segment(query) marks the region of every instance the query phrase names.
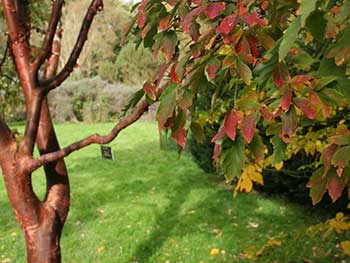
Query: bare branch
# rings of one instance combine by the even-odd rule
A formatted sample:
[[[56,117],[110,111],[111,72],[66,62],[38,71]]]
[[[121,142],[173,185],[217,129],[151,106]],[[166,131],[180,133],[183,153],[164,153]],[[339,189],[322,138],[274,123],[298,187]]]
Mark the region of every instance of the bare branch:
[[[48,91],[52,90],[58,86],[70,75],[74,68],[80,55],[88,36],[89,30],[94,18],[98,11],[102,10],[103,6],[103,0],[93,0],[88,9],[82,24],[77,40],[73,49],[67,62],[63,68],[55,77],[45,80],[39,81],[39,85]]]
[[[33,71],[37,74],[40,68],[45,61],[45,60],[49,58],[51,53],[51,49],[54,39],[55,34],[57,30],[57,26],[58,26],[62,11],[63,3],[64,5],[64,0],[57,0],[53,2],[50,20],[48,26],[43,42],[42,47],[37,57],[33,63]]]
[[[94,134],[89,136],[70,145],[58,151],[45,154],[34,160],[33,161],[31,169],[34,170],[46,164],[47,163],[55,161],[59,159],[64,158],[76,151],[86,147],[92,144],[107,144],[114,140],[122,130],[134,123],[142,116],[142,114],[148,110],[150,105],[144,98],[136,107],[132,113],[120,120],[108,134],[104,136],[98,134]],[[157,101],[167,85],[165,85],[158,89],[156,96]]]

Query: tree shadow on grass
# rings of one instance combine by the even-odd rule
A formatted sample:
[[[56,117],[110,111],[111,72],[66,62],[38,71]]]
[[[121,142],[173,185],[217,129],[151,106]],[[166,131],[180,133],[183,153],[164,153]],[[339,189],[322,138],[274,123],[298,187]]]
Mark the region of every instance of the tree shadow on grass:
[[[155,218],[149,225],[151,229],[148,235],[144,233],[144,240],[138,243],[133,243],[130,261],[134,259],[141,263],[154,262],[152,258],[157,257],[157,253],[163,253],[163,246],[169,246],[168,240],[173,239],[180,240],[186,236],[205,235],[214,240],[224,230],[228,233],[222,237],[222,245],[228,250],[239,254],[243,248],[240,241],[245,238],[246,240],[257,238],[254,234],[254,227],[257,221],[260,227],[266,228],[261,235],[265,236],[270,234],[271,226],[276,220],[283,223],[278,226],[296,223],[284,216],[276,213],[276,209],[270,211],[259,211],[260,207],[257,197],[241,195],[233,201],[231,191],[217,186],[220,180],[214,175],[203,173],[186,157],[183,163],[176,161],[176,153],[154,151],[155,144],[146,144],[137,146],[137,151],[119,150],[117,154],[117,162],[102,160],[99,156],[77,160],[70,166],[71,176],[79,177],[72,179],[73,205],[74,212],[70,217],[69,221],[78,221],[82,219],[91,224],[96,224],[102,217],[96,212],[99,207],[106,206],[110,203],[128,204],[135,199],[135,195],[142,194],[135,204],[142,208],[132,216],[143,217],[142,213],[152,213]],[[155,186],[160,195],[167,200],[167,206],[157,207],[157,200],[147,199]],[[192,191],[204,191],[203,198],[187,203],[193,196]],[[64,236],[75,235],[75,225],[68,224]],[[247,231],[246,235],[234,228],[236,224]],[[266,238],[254,242],[258,244],[264,244]],[[277,201],[277,206],[282,206],[283,202]],[[76,204],[76,200],[82,200],[85,202]],[[78,175],[84,170],[84,176]],[[274,233],[284,229],[275,229]],[[77,190],[74,185],[81,185]]]

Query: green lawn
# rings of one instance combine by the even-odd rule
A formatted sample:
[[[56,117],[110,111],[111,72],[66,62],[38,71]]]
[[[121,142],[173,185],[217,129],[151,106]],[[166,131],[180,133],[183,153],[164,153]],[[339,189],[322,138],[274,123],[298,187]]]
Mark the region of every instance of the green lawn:
[[[321,257],[313,252],[314,241],[308,239],[304,232],[307,227],[319,221],[315,215],[308,210],[280,199],[265,198],[255,194],[241,194],[234,200],[232,193],[216,175],[203,173],[192,161],[189,155],[185,153],[178,161],[176,152],[159,150],[157,127],[155,124],[139,123],[122,132],[112,145],[117,161],[101,160],[99,146],[92,146],[71,155],[67,160],[71,183],[71,208],[62,239],[63,262],[69,263],[96,262],[126,263],[131,262],[175,263],[242,262],[253,262],[249,255],[257,251],[271,238],[282,240],[282,246],[269,249],[257,261],[269,263],[306,262],[302,260],[308,259],[314,262],[336,262],[333,253]],[[1,180],[0,187],[0,261],[9,258],[11,262],[25,262],[22,235],[12,213]],[[96,131],[104,134],[113,124],[84,125],[66,124],[57,126],[58,134],[63,145]],[[44,187],[42,171],[34,175],[36,191],[42,196]]]

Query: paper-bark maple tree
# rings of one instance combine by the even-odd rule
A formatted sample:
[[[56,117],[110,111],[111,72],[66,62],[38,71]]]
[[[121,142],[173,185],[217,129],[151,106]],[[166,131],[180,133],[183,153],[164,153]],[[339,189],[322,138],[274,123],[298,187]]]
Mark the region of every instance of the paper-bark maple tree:
[[[41,49],[36,53],[30,44],[30,16],[28,0],[2,0],[2,6],[8,29],[9,49],[15,65],[25,98],[27,112],[24,138],[18,143],[5,121],[0,119],[0,162],[9,198],[24,234],[27,246],[28,263],[61,262],[59,240],[69,207],[69,183],[67,171],[63,159],[73,152],[94,143],[105,144],[116,138],[120,131],[138,119],[154,101],[160,100],[157,116],[159,128],[170,129],[174,139],[184,148],[188,131],[200,138],[203,132],[202,127],[205,122],[221,124],[221,128],[212,140],[215,145],[213,160],[221,166],[229,183],[238,178],[237,190],[249,192],[252,188],[253,182],[262,183],[261,170],[264,166],[282,167],[284,161],[300,150],[316,154],[316,160],[312,167],[314,173],[309,182],[310,194],[314,203],[319,202],[327,190],[333,201],[338,199],[345,187],[349,185],[349,171],[350,132],[343,117],[338,118],[337,111],[349,108],[350,94],[347,88],[349,82],[349,1],[313,0],[288,1],[246,0],[218,1],[196,0],[144,0],[137,6],[137,14],[126,31],[130,31],[133,23],[137,22],[133,32],[139,36],[138,42],[152,49],[156,55],[161,50],[165,55],[167,63],[162,69],[157,80],[148,81],[130,104],[132,111],[117,124],[107,136],[95,134],[60,149],[54,130],[46,98],[49,92],[64,82],[73,70],[86,40],[93,18],[103,6],[102,0],[93,0],[87,11],[75,44],[64,67],[57,74],[56,69],[58,47],[54,40],[59,31],[59,21],[64,0],[52,1],[51,15]],[[44,200],[39,200],[31,186],[31,173],[40,167],[44,167],[47,183],[47,191]],[[214,87],[216,91],[212,99],[213,106],[211,112],[196,112],[195,102],[202,89],[209,86]],[[39,147],[40,157],[33,158],[34,145]],[[166,73],[170,75],[168,81],[163,80]],[[219,97],[224,93],[231,95],[224,98]],[[187,119],[189,110],[192,117]],[[191,125],[185,124],[190,119]],[[266,135],[263,141],[262,133]]]
[[[149,103],[145,100],[140,102],[129,115],[120,120],[110,133],[105,136],[94,134],[61,149],[58,142],[50,115],[47,98],[48,93],[59,86],[72,72],[87,39],[90,27],[96,14],[103,9],[103,0],[93,0],[88,8],[75,44],[67,61],[63,68],[57,73],[58,58],[60,50],[59,38],[61,31],[59,24],[64,0],[58,0],[52,1],[52,8],[47,30],[43,40],[41,49],[35,53],[30,42],[31,23],[30,8],[30,2],[26,0],[2,0],[2,7],[8,31],[8,47],[18,74],[24,96],[27,115],[23,139],[18,143],[13,133],[4,120],[0,118],[0,163],[8,195],[15,214],[25,237],[28,263],[61,262],[60,237],[68,213],[70,202],[70,189],[68,175],[64,160],[66,156],[75,151],[94,143],[101,144],[106,144],[115,138],[121,130],[137,120],[148,109]],[[45,169],[47,186],[45,198],[41,201],[33,190],[31,176],[32,172],[41,167]],[[36,144],[40,153],[40,157],[34,159],[33,152]],[[160,88],[156,95],[160,94],[162,89]]]

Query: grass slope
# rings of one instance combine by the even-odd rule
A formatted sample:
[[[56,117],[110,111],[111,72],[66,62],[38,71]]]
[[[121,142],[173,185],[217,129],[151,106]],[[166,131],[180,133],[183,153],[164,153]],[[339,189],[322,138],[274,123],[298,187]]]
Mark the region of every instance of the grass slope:
[[[67,160],[70,175],[72,200],[70,213],[63,233],[62,242],[63,262],[71,263],[92,262],[114,263],[141,262],[189,263],[228,262],[253,262],[245,254],[257,251],[272,237],[276,236],[283,241],[281,246],[260,257],[259,262],[303,262],[302,258],[312,258],[311,250],[312,242],[306,239],[301,242],[296,238],[312,223],[316,223],[316,218],[299,206],[290,204],[280,199],[269,199],[252,194],[240,194],[237,199],[232,199],[232,192],[226,189],[216,175],[205,174],[194,164],[189,156],[185,153],[179,161],[175,152],[160,151],[157,129],[155,124],[138,123],[122,133],[112,145],[117,161],[101,160],[98,146],[92,146],[71,155]],[[11,211],[5,192],[3,183],[0,182],[0,261],[10,259],[8,262],[25,262],[24,242],[16,221]],[[96,131],[104,134],[112,124],[83,125],[66,124],[57,126],[57,131],[62,145]],[[43,172],[39,171],[34,176],[36,190],[42,197],[44,189]],[[213,255],[209,252],[220,252]]]

